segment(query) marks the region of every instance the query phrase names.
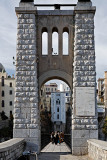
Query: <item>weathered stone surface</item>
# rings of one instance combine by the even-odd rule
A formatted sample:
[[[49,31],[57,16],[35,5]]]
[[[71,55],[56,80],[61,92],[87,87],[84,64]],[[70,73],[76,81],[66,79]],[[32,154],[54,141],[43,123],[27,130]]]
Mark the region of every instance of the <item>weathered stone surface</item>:
[[[10,160],[8,159],[12,160],[15,160],[19,158],[22,154],[24,150],[25,144],[25,140],[21,138],[14,138],[12,139],[2,143],[0,143],[0,160]]]
[[[15,113],[14,128],[17,129],[17,135],[19,131],[20,133],[20,128],[24,129],[24,133],[28,148],[33,151],[34,149],[40,150],[40,123],[38,107],[38,88],[37,71],[37,67],[41,68],[41,71],[39,71],[39,74],[47,71],[49,66],[51,65],[51,71],[55,69],[55,72],[51,72],[50,77],[54,75],[55,76],[57,71],[57,67],[61,69],[63,63],[63,70],[68,73],[72,74],[72,69],[72,67],[68,64],[72,65],[73,61],[71,47],[74,52],[74,74],[73,87],[83,89],[83,92],[79,91],[77,98],[74,89],[73,99],[74,104],[73,105],[74,109],[73,111],[74,117],[72,129],[75,131],[79,130],[80,135],[83,136],[81,132],[83,129],[88,135],[85,134],[84,138],[79,137],[78,133],[76,138],[74,138],[75,142],[73,140],[73,153],[80,155],[80,154],[84,154],[87,152],[87,148],[86,141],[87,137],[91,137],[90,130],[97,130],[97,124],[95,119],[94,121],[95,111],[93,112],[95,108],[95,96],[94,99],[94,103],[90,105],[88,101],[84,103],[83,99],[88,97],[88,100],[91,101],[93,96],[92,92],[92,97],[88,94],[83,94],[85,88],[96,87],[95,78],[95,62],[94,39],[94,14],[95,8],[92,7],[92,3],[81,3],[79,2],[75,8],[75,29],[74,50],[73,47],[73,43],[70,43],[69,54],[67,63],[62,57],[62,46],[60,46],[59,52],[59,56],[55,59],[55,63],[51,63],[50,55],[47,59],[43,60],[44,67],[40,67],[40,63],[37,64],[37,60],[42,61],[41,52],[41,48],[37,47],[40,45],[35,41],[37,40],[41,42],[41,34],[42,26],[51,26],[51,21],[49,20],[45,22],[38,18],[38,24],[35,24],[35,19],[39,15],[52,15],[52,22],[53,24],[56,20],[53,19],[56,15],[68,15],[67,20],[63,19],[64,26],[70,23],[69,36],[71,41],[73,42],[71,33],[73,33],[71,26],[73,26],[73,11],[43,11],[39,11],[35,18],[36,9],[32,4],[20,4],[20,8],[16,8],[18,19],[17,51],[16,66],[16,84]],[[49,41],[48,45],[49,55],[52,49],[51,41]],[[48,32],[50,40],[52,31],[51,27],[48,27]],[[79,92],[81,92],[80,96],[82,101],[78,104],[76,104],[76,99],[79,100]],[[60,37],[62,33],[59,32],[59,44],[63,43],[62,42]],[[56,16],[57,23],[62,22],[62,20]],[[64,79],[68,81],[68,77],[64,72]],[[42,83],[46,80],[45,76],[42,76]],[[62,25],[58,24],[60,25],[59,31],[63,31]],[[70,82],[72,88],[72,76],[71,74]],[[77,146],[77,141],[79,138],[79,146]],[[61,77],[62,72],[61,74],[55,77]],[[80,109],[82,105],[83,105],[83,110]],[[38,53],[38,57],[36,57],[36,53]],[[60,57],[61,59],[61,63],[59,63]],[[90,115],[94,117],[86,117]],[[46,72],[46,76],[49,74]],[[36,37],[37,34],[39,38]],[[44,65],[47,63],[49,65]],[[42,86],[40,84],[39,88]],[[38,32],[36,35],[36,31]],[[93,110],[89,109],[92,108]],[[92,119],[92,121],[89,120]]]
[[[99,159],[106,160],[107,158],[107,142],[99,140],[91,139],[89,140],[88,141],[88,153],[89,157],[96,160],[101,160]]]
[[[75,138],[82,138],[85,139],[83,138],[88,139],[90,138],[90,133],[89,132],[91,131],[87,130],[74,130],[72,131],[73,137],[73,138],[77,139]]]
[[[17,40],[17,49],[16,68],[16,91],[15,96],[14,125],[14,137],[22,137],[26,138],[26,142],[29,136],[30,137],[30,141],[32,141],[32,146],[34,143],[34,138],[33,140],[31,139],[35,137],[35,143],[38,147],[35,148],[35,150],[33,146],[33,152],[34,150],[39,152],[40,148],[40,141],[37,140],[40,139],[40,126],[39,128],[40,123],[38,107],[38,87],[37,74],[36,55],[36,31],[35,16],[32,6],[32,11],[33,13],[27,13],[27,9],[25,13],[21,14],[19,13],[17,14],[18,20]]]
[[[79,116],[95,116],[95,88],[93,87],[94,88],[88,87],[89,88],[85,87],[76,87],[76,98],[75,96],[76,100],[75,99],[76,103],[75,105],[76,111],[76,115]],[[81,99],[84,97],[84,100]]]
[[[88,151],[87,142],[86,144],[87,139],[92,138],[95,132],[95,134],[94,138],[98,138],[98,125],[96,116],[96,98],[95,94],[96,88],[96,75],[95,66],[94,35],[94,14],[95,8],[93,7],[91,2],[78,2],[77,5],[74,10],[76,14],[75,17],[75,36],[74,41],[75,39],[74,46],[74,62],[73,64],[74,68],[74,72],[73,77],[74,75],[73,82],[73,109],[72,130],[72,153],[75,155],[79,155],[86,154]],[[90,13],[91,10],[94,13]]]
[[[86,155],[88,152],[88,147],[81,147],[83,146],[79,147],[74,147],[73,145],[72,150],[72,154],[75,155],[79,156],[82,155]]]

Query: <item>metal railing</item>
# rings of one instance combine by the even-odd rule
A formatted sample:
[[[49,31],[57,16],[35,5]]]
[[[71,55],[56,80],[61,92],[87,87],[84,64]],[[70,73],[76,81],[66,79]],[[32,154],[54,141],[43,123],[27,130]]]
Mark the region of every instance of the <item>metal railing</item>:
[[[43,149],[50,141],[50,134],[44,133],[42,133],[41,136],[41,149]]]
[[[67,145],[71,148],[71,134],[64,134],[64,140]]]

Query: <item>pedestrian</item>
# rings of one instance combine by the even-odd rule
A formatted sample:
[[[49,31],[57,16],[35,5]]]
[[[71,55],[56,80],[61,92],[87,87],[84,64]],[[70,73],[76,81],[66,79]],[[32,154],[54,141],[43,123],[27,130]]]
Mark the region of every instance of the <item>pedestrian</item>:
[[[58,133],[56,131],[54,137],[55,145],[57,145],[59,137],[58,138]]]
[[[51,141],[53,145],[54,142],[54,132],[52,132],[51,135]]]
[[[60,133],[58,131],[58,142],[60,145]]]

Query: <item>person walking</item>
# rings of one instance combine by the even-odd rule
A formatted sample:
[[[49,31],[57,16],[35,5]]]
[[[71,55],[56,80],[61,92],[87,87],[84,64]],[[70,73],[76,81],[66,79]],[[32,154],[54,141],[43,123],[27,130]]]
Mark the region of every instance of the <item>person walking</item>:
[[[51,135],[51,141],[53,145],[54,142],[54,132],[52,132]]]
[[[59,145],[61,140],[60,139],[60,133],[58,131],[58,143]]]
[[[58,133],[56,131],[54,137],[55,145],[57,145],[59,137],[58,138]]]

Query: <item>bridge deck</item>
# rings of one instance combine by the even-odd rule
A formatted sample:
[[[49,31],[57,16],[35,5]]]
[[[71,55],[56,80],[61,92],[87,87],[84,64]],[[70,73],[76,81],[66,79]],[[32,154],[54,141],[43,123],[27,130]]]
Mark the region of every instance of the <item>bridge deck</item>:
[[[69,147],[64,143],[56,145],[51,143],[50,143],[42,150],[40,155],[38,155],[38,160],[91,160],[91,159],[87,157],[89,156],[75,156],[71,155],[70,151],[71,152]]]
[[[59,144],[55,145],[55,144],[50,143],[40,152],[67,152],[68,153],[69,152],[70,154],[71,151],[69,147],[64,143]]]

